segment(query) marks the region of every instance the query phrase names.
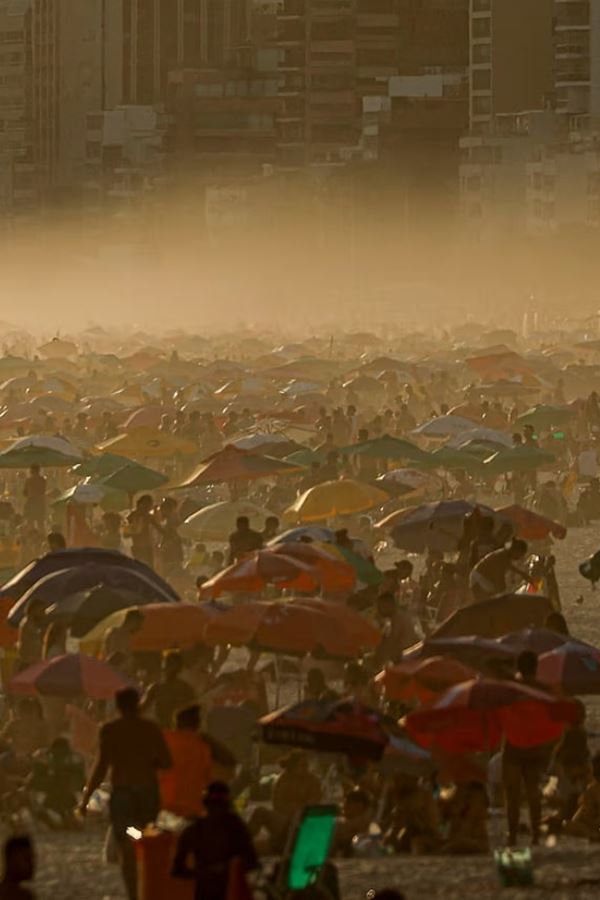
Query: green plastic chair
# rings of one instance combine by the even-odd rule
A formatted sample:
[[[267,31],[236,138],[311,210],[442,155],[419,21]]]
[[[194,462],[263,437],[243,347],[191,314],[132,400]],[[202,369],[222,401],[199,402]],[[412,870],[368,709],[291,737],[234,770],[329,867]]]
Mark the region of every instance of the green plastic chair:
[[[276,871],[276,877],[263,886],[266,895],[273,900],[280,900],[291,897],[312,888],[325,898],[330,898],[331,894],[323,880],[334,836],[339,811],[337,807],[332,805],[317,805],[307,807],[300,813],[290,829],[287,845]]]

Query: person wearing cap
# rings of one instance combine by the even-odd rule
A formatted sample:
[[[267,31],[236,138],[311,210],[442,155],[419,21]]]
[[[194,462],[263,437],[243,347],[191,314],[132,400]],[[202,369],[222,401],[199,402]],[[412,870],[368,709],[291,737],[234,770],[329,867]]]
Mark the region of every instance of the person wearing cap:
[[[204,793],[204,807],[207,814],[183,830],[178,840],[171,873],[173,877],[195,881],[195,900],[223,900],[227,897],[232,864],[237,863],[245,873],[258,868],[258,860],[251,836],[244,822],[232,809],[229,787],[224,782],[212,782]]]

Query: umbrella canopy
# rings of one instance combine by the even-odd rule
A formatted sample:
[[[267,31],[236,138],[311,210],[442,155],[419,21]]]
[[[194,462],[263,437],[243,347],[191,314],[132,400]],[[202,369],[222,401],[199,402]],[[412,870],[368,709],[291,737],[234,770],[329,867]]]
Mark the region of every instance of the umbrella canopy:
[[[335,534],[333,530],[320,526],[314,525],[312,526],[301,526],[287,531],[276,537],[270,542],[270,546],[274,546],[281,543],[287,543],[303,541],[315,541],[329,543],[335,542]]]
[[[93,505],[101,503],[106,493],[100,484],[82,483],[71,488],[62,494],[52,502],[52,506],[59,506],[66,503],[71,502],[83,505]]]
[[[411,737],[421,746],[449,753],[491,752],[497,748],[504,737],[514,746],[525,749],[557,740],[562,734],[566,726],[576,724],[580,717],[577,705],[571,701],[559,699],[516,682],[494,680],[481,678],[465,682],[452,688],[441,697],[432,708],[409,714],[406,719],[406,727]]]
[[[386,700],[393,700],[410,703],[417,702],[422,705],[428,705],[451,686],[475,678],[476,671],[451,657],[440,656],[427,658],[423,660],[408,660],[383,670],[375,677],[375,685],[382,693]]]
[[[314,463],[320,463],[324,462],[325,458],[324,454],[309,448],[305,448],[291,453],[285,457],[285,461],[291,464],[303,467],[308,468]]]
[[[187,518],[179,530],[182,536],[198,541],[206,541],[225,542],[235,529],[237,519],[241,516],[246,516],[250,521],[251,529],[260,530],[264,527],[266,519],[273,515],[270,511],[260,507],[248,501],[239,501],[237,502],[222,502],[210,505],[199,510]]]
[[[356,569],[342,557],[338,556],[332,548],[328,545],[318,547],[313,544],[301,542],[277,544],[270,548],[270,552],[303,562],[316,573],[322,589],[326,593],[352,592],[357,580]]]
[[[171,649],[186,650],[203,642],[204,629],[214,616],[219,615],[228,609],[213,603],[195,604],[181,603],[159,603],[135,607],[142,615],[142,626],[132,637],[131,645],[134,652],[159,652]],[[98,648],[102,645],[106,633],[113,628],[121,626],[131,607],[115,612],[103,619],[91,630],[82,639],[86,646]]]
[[[443,416],[436,417],[414,430],[413,433],[421,436],[435,438],[443,438],[458,434],[463,434],[473,429],[473,421],[469,419],[448,414]]]
[[[344,455],[357,456],[363,456],[378,460],[405,460],[411,462],[422,462],[428,460],[429,454],[410,442],[386,435],[342,448],[339,452]]]
[[[516,655],[527,650],[534,652],[538,656],[574,640],[568,636],[543,628],[526,628],[510,633],[498,638],[498,643],[509,649]],[[581,646],[592,650],[592,646],[581,642],[576,642]]]
[[[210,645],[231,644],[235,646],[250,646],[271,652],[302,656],[311,653],[320,653],[329,657],[351,659],[362,653],[363,649],[356,633],[350,627],[346,628],[343,616],[329,613],[328,604],[321,606],[304,605],[299,602],[290,603],[272,602],[257,602],[240,605],[221,615],[215,617],[205,626],[204,639]]]
[[[157,574],[154,570],[142,563],[117,551],[98,548],[75,548],[55,552],[44,556],[27,565],[0,588],[0,597],[11,597],[15,602],[43,577],[53,572],[89,565],[104,565],[112,567],[120,567],[138,572],[166,594],[168,599],[178,601],[179,597],[172,587]],[[21,617],[14,624],[18,625]]]
[[[70,596],[82,594],[90,589],[102,586],[110,589],[123,599],[122,606],[133,605],[138,602],[143,603],[158,602],[175,603],[170,594],[154,581],[148,578],[141,572],[121,567],[102,564],[89,564],[51,572],[37,581],[16,603],[10,611],[9,620],[10,624],[18,624],[25,614],[31,603],[38,603],[48,607],[55,605],[55,614],[60,614]]]
[[[563,540],[566,536],[568,530],[562,525],[523,507],[515,504],[495,510],[497,515],[510,521],[514,526],[518,537],[528,541],[544,540],[550,536]]]
[[[269,583],[279,588],[301,592],[311,592],[319,589],[319,581],[315,570],[300,561],[271,551],[267,549],[241,559],[213,577],[203,585],[202,594],[208,598],[215,598],[224,593],[256,593],[262,591]]]
[[[353,699],[334,701],[305,701],[272,713],[259,720],[262,739],[267,743],[294,746],[317,752],[329,752],[346,754],[351,757],[380,760],[389,739],[383,716]]]
[[[568,642],[541,655],[538,660],[538,671],[536,677],[539,682],[569,695],[591,695],[600,693],[600,650],[584,646],[577,642]]]
[[[81,654],[68,654],[35,664],[18,674],[9,684],[9,692],[35,696],[46,696],[67,699],[76,699],[84,697],[95,700],[112,700],[116,692],[124,688],[133,686],[131,682],[104,662]]]
[[[168,477],[157,471],[133,461],[103,478],[101,484],[110,489],[123,492],[131,495],[139,492],[156,490],[168,483]]]
[[[352,638],[361,649],[361,653],[376,649],[381,641],[381,633],[369,620],[362,615],[343,603],[333,602],[317,598],[302,597],[287,601],[288,605],[295,604],[319,610],[325,614],[334,623],[340,623],[344,633],[350,633]]]
[[[485,460],[484,467],[491,474],[504,474],[508,472],[532,472],[543,466],[554,462],[556,458],[553,454],[535,447],[520,445],[512,448],[499,451]]]
[[[567,406],[556,406],[540,404],[528,410],[517,418],[516,423],[518,426],[531,425],[537,429],[549,429],[553,427],[558,427],[566,424],[572,419],[575,414],[575,410]]]
[[[135,460],[171,458],[182,455],[194,455],[197,451],[197,447],[193,442],[175,435],[158,432],[157,430],[140,428],[134,431],[122,434],[108,440],[98,445],[97,450],[104,452],[108,452],[125,456]]]
[[[498,638],[507,633],[532,626],[542,626],[550,613],[554,611],[551,601],[545,597],[532,594],[508,594],[489,599],[457,610],[430,634],[432,639],[473,635],[489,638]]]
[[[459,448],[464,444],[468,442],[490,442],[499,446],[509,448],[512,446],[512,437],[505,433],[491,428],[479,427],[475,428],[471,427],[468,431],[453,436],[448,443],[448,447]]]
[[[442,484],[441,479],[436,475],[410,468],[399,468],[387,472],[377,477],[377,481],[385,490],[387,485],[397,486],[409,492],[423,490],[421,491],[439,490]]]
[[[65,468],[70,467],[83,460],[83,453],[68,441],[61,438],[41,436],[33,436],[15,441],[9,448],[0,453],[0,468],[27,468],[33,465],[37,465],[48,468]]]
[[[94,476],[103,477],[110,475],[128,465],[133,461],[129,457],[111,453],[103,453],[102,455],[96,456],[74,466],[73,472],[79,476],[84,477]]]
[[[303,468],[279,459],[257,454],[228,445],[223,449],[209,457],[195,471],[180,487],[189,488],[207,484],[215,484],[224,482],[247,481],[273,476],[298,473]]]
[[[496,668],[500,666],[507,675],[512,673],[514,669],[515,654],[512,648],[503,645],[497,640],[479,637],[475,635],[469,635],[452,638],[441,638],[427,639],[415,645],[404,653],[404,659],[412,661],[426,659],[439,656],[448,657],[458,661],[469,667],[485,672],[492,667]]]
[[[388,494],[368,484],[349,479],[324,482],[311,488],[298,498],[294,504],[286,510],[286,516],[301,522],[317,522],[360,513],[381,506],[387,502],[389,498]]]
[[[429,548],[444,551],[456,551],[463,531],[465,518],[478,508],[484,516],[495,516],[493,509],[463,500],[452,500],[429,503],[393,513],[377,523],[376,527],[391,531],[397,547],[406,551],[420,553]]]

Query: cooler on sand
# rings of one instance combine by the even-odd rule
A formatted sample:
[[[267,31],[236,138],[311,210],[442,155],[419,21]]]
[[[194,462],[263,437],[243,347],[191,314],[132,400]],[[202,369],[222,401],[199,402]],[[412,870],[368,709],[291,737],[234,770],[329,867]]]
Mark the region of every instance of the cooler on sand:
[[[175,851],[178,835],[171,832],[153,832],[145,834],[139,839],[134,841],[137,864],[138,890],[138,900],[163,900],[167,898],[171,900],[193,900],[195,888],[194,880],[175,879],[170,876],[171,867]]]

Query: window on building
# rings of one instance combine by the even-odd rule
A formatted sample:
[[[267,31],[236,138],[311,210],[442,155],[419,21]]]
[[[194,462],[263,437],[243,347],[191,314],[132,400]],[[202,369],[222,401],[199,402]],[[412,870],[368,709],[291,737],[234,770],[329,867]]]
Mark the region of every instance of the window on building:
[[[491,90],[491,69],[487,68],[485,69],[474,69],[472,72],[472,86],[475,91],[483,90]]]

